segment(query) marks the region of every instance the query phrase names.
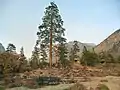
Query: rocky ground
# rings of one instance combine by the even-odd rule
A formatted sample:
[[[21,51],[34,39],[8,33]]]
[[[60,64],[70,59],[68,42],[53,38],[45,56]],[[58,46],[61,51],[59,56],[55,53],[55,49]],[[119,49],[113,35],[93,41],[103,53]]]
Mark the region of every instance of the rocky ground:
[[[108,76],[104,77],[89,77],[90,79],[90,81],[86,81],[82,82],[84,81],[78,82],[84,85],[84,87],[85,85],[88,90],[92,87],[94,90],[96,89],[94,88],[96,88],[98,84],[104,84],[109,87],[110,90],[120,90],[120,77],[111,76]],[[59,84],[61,85],[52,86],[48,86],[40,88],[35,89],[31,89],[24,87],[20,87],[9,89],[5,89],[8,90],[63,90],[68,88],[74,85],[75,84]]]
[[[75,64],[77,65],[72,66],[72,68],[60,69],[56,68],[48,69],[50,68],[43,69],[39,69],[28,72],[22,73],[15,76],[11,78],[6,78],[5,81],[8,89],[6,90],[29,90],[28,88],[32,88],[30,90],[62,90],[71,86],[75,84],[76,83],[80,83],[84,85],[88,88],[93,87],[91,88],[95,88],[97,85],[102,83],[106,85],[111,89],[109,90],[119,90],[120,88],[120,71],[118,67],[116,69],[116,66],[109,67],[109,66],[103,68],[99,67],[85,67]],[[60,77],[63,82],[60,85],[52,86],[41,87],[41,89],[37,84],[37,83],[35,79],[39,77],[40,76],[47,76]],[[17,87],[15,88],[10,89],[9,87]],[[18,89],[18,85],[19,87],[19,89]],[[12,81],[14,82],[11,82]],[[20,87],[21,86],[23,87]],[[36,88],[38,89],[35,89]]]

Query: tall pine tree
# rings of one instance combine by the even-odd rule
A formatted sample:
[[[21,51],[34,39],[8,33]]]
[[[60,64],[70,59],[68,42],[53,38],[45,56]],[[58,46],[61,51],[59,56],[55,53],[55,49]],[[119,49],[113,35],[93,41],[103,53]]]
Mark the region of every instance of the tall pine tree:
[[[44,9],[46,9],[44,14],[45,14],[42,19],[43,23],[40,25],[39,25],[38,29],[39,27],[39,32],[37,32],[37,34],[39,38],[39,39],[38,41],[43,44],[47,46],[49,46],[49,57],[50,69],[52,66],[52,52],[53,44],[58,43],[56,42],[60,43],[66,40],[63,36],[64,36],[64,33],[65,29],[63,27],[63,22],[59,13],[59,10],[57,6],[54,2],[51,2],[49,6]]]

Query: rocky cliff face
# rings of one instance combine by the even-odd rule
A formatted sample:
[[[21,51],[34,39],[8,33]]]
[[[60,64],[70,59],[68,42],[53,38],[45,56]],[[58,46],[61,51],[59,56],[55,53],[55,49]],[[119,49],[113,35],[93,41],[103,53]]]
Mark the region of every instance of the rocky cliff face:
[[[4,46],[0,43],[0,53],[1,53],[5,52],[5,50]]]
[[[94,49],[96,53],[105,52],[110,53],[115,57],[120,55],[120,29],[116,31],[107,38],[102,42],[95,47]]]

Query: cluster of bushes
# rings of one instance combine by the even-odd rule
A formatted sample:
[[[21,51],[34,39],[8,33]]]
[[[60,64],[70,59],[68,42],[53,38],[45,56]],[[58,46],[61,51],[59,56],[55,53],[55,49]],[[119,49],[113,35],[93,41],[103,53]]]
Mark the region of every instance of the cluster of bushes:
[[[2,53],[0,55],[0,74],[7,75],[5,74],[12,73],[20,73],[26,71],[28,68],[28,63],[26,59],[24,58],[26,57],[23,57],[18,54],[17,54],[6,52]]]
[[[78,43],[78,41],[74,41],[73,46],[71,49],[71,51],[69,53],[70,57],[69,55],[69,61],[72,61],[70,62],[74,61],[78,60],[76,61],[80,60],[80,64],[88,66],[94,66],[101,63],[120,63],[120,55],[118,58],[114,58],[113,55],[107,52],[102,52],[98,54],[95,53],[94,48],[92,50],[88,50],[86,46],[84,46],[82,54],[82,56],[80,55],[79,54],[80,49]]]
[[[84,51],[82,57],[81,56],[81,61],[80,61],[82,65],[93,66],[94,66],[99,63],[99,58],[97,54],[93,52],[88,51]]]
[[[101,63],[120,63],[120,55],[118,58],[114,58],[112,55],[112,54],[106,52],[102,52],[98,54],[96,54],[93,50],[92,52],[87,50],[85,47],[85,50],[84,50],[80,61],[82,65],[93,66],[94,66]]]

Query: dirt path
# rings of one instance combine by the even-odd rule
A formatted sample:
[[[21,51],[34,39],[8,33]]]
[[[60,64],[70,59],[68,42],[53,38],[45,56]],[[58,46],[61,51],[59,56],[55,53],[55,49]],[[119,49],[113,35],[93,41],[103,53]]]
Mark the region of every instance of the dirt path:
[[[79,82],[81,83],[87,87],[88,88],[93,87],[91,88],[95,88],[97,85],[102,83],[103,84],[107,85],[110,89],[111,90],[120,90],[120,77],[110,76],[106,76],[108,77],[90,77],[91,81],[83,82]],[[7,89],[8,90],[62,90],[69,87],[73,85],[74,84],[59,84],[61,85],[51,86],[47,86],[43,88],[34,89],[30,89],[22,87],[17,88]]]
[[[108,86],[110,90],[120,90],[120,77],[109,76],[105,77],[91,77],[91,81],[89,82],[80,82],[88,88],[93,87],[91,88],[95,88],[98,84],[104,84]]]

